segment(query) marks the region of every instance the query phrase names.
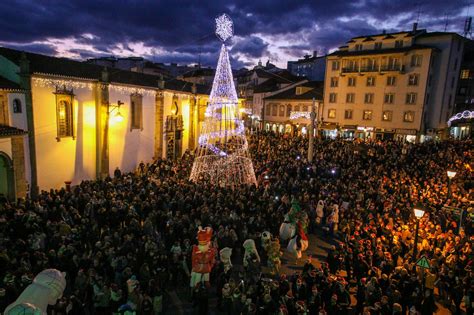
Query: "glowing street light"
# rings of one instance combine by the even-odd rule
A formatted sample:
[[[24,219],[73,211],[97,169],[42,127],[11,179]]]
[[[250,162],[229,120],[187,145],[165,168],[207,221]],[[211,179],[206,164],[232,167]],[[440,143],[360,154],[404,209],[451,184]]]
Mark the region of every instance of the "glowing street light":
[[[452,178],[454,178],[456,176],[457,172],[453,170],[447,170],[448,182],[448,198],[452,197],[451,196],[451,184]]]
[[[414,208],[414,214],[416,218],[416,228],[414,244],[413,260],[416,261],[417,253],[418,236],[419,230],[419,223],[420,219],[424,216],[425,212],[425,210],[421,207],[418,206]]]

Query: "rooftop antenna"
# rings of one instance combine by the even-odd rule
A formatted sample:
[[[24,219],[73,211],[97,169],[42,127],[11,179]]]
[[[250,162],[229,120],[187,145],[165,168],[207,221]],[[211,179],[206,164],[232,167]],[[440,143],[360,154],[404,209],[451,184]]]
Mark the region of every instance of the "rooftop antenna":
[[[464,30],[463,36],[467,38],[469,34],[470,39],[471,37],[472,39],[472,17],[467,17],[465,21]]]
[[[421,12],[421,8],[420,3],[419,1],[415,1],[415,8],[417,13],[416,22],[418,25],[419,21]]]

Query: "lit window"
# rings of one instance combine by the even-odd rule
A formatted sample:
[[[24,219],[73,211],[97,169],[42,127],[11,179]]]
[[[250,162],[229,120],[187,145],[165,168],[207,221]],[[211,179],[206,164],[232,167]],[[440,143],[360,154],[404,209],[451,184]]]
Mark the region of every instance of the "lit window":
[[[356,78],[354,77],[349,77],[348,80],[348,86],[354,87],[356,84]]]
[[[12,105],[13,109],[13,113],[22,113],[22,104],[20,100],[18,99],[14,99]]]
[[[417,86],[419,81],[419,75],[417,74],[411,74],[409,75],[408,84],[410,86]]]
[[[364,99],[364,103],[368,104],[372,104],[374,99],[374,94],[372,93],[366,93]]]
[[[336,118],[336,109],[329,109],[328,112],[328,118]]]
[[[370,110],[364,110],[363,113],[363,120],[372,120],[372,111]]]
[[[384,111],[382,116],[382,120],[385,121],[391,121],[392,119],[392,111]]]
[[[329,102],[332,103],[336,103],[337,99],[337,94],[335,93],[330,93],[329,96]]]
[[[388,76],[387,79],[387,86],[395,86],[396,84],[396,77],[394,76]]]
[[[414,120],[414,112],[412,111],[406,111],[405,113],[404,111],[403,121],[406,122],[413,122]]]
[[[59,142],[61,138],[70,137],[74,138],[73,110],[73,105],[74,95],[72,90],[62,89],[56,89],[55,96],[56,94],[56,111],[57,133],[57,139]]]
[[[469,69],[466,69],[461,71],[461,75],[460,78],[463,79],[469,79]]]
[[[375,86],[375,77],[371,76],[369,77],[367,77],[367,86]]]
[[[141,94],[140,94],[135,93],[130,95],[131,103],[131,130],[134,129],[143,129],[142,118],[142,104],[143,98]]]
[[[280,117],[284,117],[285,115],[285,107],[284,105],[280,105],[279,108],[279,115]]]
[[[277,112],[278,108],[277,104],[272,104],[272,116],[277,116]]]
[[[332,77],[331,80],[331,87],[337,87],[338,85],[338,78],[336,77]]]
[[[347,93],[346,98],[346,102],[349,103],[354,103],[355,99],[355,94],[353,93]]]
[[[394,94],[392,93],[386,93],[384,96],[384,103],[389,104],[393,104],[394,102]]]
[[[417,94],[415,93],[407,93],[406,96],[406,104],[415,104],[416,102]]]
[[[351,110],[345,110],[344,117],[346,119],[352,119],[352,117],[353,111]]]

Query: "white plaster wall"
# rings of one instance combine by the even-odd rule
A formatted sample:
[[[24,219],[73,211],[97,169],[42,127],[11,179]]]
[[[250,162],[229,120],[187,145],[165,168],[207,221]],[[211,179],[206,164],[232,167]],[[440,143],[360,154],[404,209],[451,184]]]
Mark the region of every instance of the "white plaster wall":
[[[109,101],[111,105],[116,104],[119,100],[124,103],[119,110],[125,119],[121,122],[115,122],[113,118],[117,110],[112,112],[109,122],[109,171],[111,175],[117,166],[124,172],[133,171],[141,161],[145,162],[151,162],[153,158],[155,127],[155,96],[147,93],[143,95],[142,111],[143,117],[143,130],[135,129],[131,130],[130,93],[117,91],[112,88],[109,91]]]
[[[56,114],[55,87],[41,87],[33,85],[32,90],[35,133],[38,185],[40,189],[47,189],[64,187],[64,181],[72,181],[73,185],[80,183],[81,181],[95,178],[96,162],[95,147],[96,143],[95,112],[95,98],[94,89],[82,88],[74,89],[74,124],[76,138],[61,138],[59,142],[55,139],[57,135]]]
[[[23,130],[28,131],[28,127],[27,120],[25,102],[25,95],[22,93],[8,93],[8,102],[9,110],[8,108],[10,125]],[[25,178],[28,183],[31,183],[31,168],[29,152],[29,140],[27,135],[25,135],[24,138],[25,175]],[[13,113],[13,100],[20,99],[22,106],[22,113]]]

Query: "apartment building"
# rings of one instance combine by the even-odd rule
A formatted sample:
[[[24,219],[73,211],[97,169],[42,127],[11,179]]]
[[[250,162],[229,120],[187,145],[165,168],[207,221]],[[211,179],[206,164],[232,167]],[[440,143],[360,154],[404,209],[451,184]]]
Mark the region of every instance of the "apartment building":
[[[415,23],[411,31],[354,37],[336,51],[327,56],[326,75],[324,94],[323,128],[329,133],[336,133],[343,137],[376,138],[394,138],[412,141],[436,137],[442,138],[448,135],[447,122],[453,111],[465,38],[455,33],[439,32],[430,33],[425,30],[418,30]]]

